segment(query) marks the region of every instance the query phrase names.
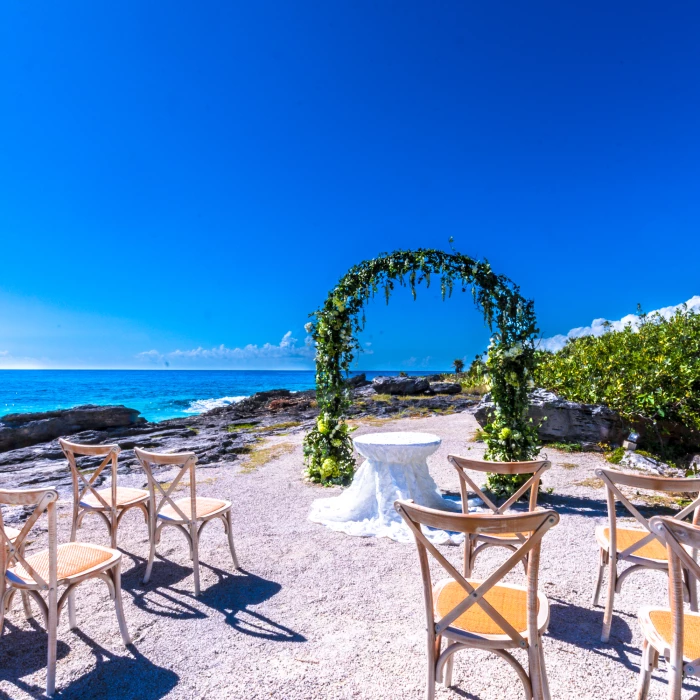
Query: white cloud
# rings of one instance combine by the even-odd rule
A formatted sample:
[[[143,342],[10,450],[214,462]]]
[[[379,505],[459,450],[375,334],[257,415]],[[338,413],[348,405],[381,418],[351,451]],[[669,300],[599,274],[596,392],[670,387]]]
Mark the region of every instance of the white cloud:
[[[566,335],[559,334],[549,338],[542,339],[539,343],[539,348],[553,352],[561,350],[569,339],[590,335],[601,336],[608,330],[619,331],[629,325],[635,328],[639,325],[639,316],[630,313],[619,320],[610,322],[602,318],[594,319],[590,326],[571,329]],[[664,318],[670,318],[676,310],[685,305],[690,310],[700,314],[700,295],[696,295],[683,304],[665,307],[648,313],[649,315],[657,314]]]
[[[187,350],[177,350],[163,354],[155,349],[139,353],[136,358],[157,364],[169,366],[171,361],[184,361],[188,363],[195,363],[200,361],[206,364],[221,362],[228,364],[245,364],[293,359],[313,360],[315,356],[315,350],[311,336],[307,336],[304,343],[300,345],[298,340],[292,336],[292,331],[287,331],[278,345],[267,343],[261,345],[249,344],[242,347],[229,348],[223,344],[210,348],[199,347]]]
[[[15,356],[11,354],[9,350],[2,350],[0,353],[0,369],[42,369],[48,365],[46,359],[40,359],[32,357],[22,356]]]

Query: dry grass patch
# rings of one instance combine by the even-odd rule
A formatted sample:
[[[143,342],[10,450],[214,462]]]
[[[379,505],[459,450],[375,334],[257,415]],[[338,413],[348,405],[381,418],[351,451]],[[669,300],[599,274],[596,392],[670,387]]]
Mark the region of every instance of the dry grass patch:
[[[352,427],[358,428],[364,426],[378,427],[392,421],[400,419],[402,417],[397,415],[396,416],[382,417],[369,416],[364,418],[348,420],[347,423]]]
[[[296,446],[291,443],[281,443],[272,446],[260,448],[253,451],[248,459],[242,466],[241,473],[250,473],[274,460],[292,452]]]
[[[574,463],[566,462],[562,462],[564,463],[557,463],[557,466],[561,467],[568,470],[574,469],[579,467],[581,465],[578,465]]]
[[[228,425],[225,430],[230,433],[245,432],[249,431],[255,428],[259,424],[256,422],[251,422],[247,423],[241,423]]]
[[[601,479],[590,477],[578,482],[575,482],[574,485],[587,487],[595,489],[600,489],[604,487],[604,483]]]
[[[261,427],[258,432],[271,432],[281,430],[287,430],[301,425],[301,421],[288,421]]]

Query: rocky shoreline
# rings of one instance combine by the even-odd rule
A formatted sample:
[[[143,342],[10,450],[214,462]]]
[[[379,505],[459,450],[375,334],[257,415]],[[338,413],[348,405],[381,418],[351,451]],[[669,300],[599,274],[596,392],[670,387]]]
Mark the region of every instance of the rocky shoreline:
[[[122,450],[119,460],[120,473],[138,476],[142,473],[133,451],[134,447],[163,452],[194,451],[201,467],[239,463],[243,466],[265,438],[307,431],[313,426],[318,414],[315,391],[292,392],[285,388],[255,394],[237,403],[217,408],[199,415],[150,423],[140,416],[138,411],[121,406],[86,406],[52,412],[5,416],[0,419],[0,485],[4,488],[30,488],[50,484],[62,490],[71,488],[70,473],[57,439],[63,437],[75,442],[89,444],[118,443]],[[351,421],[388,419],[471,412],[483,427],[494,409],[489,395],[482,397],[463,393],[459,384],[444,381],[443,376],[421,377],[376,377],[371,384],[361,375],[351,380],[353,403],[349,412]],[[629,429],[615,412],[601,406],[592,406],[566,401],[549,392],[537,388],[531,394],[529,414],[538,425],[542,442],[576,443],[583,449],[601,450],[601,442],[615,448],[626,438]],[[652,465],[647,471],[657,471],[661,467]]]
[[[200,466],[238,462],[247,458],[264,437],[310,430],[319,412],[313,390],[294,393],[284,388],[255,394],[239,402],[195,416],[152,423],[140,417],[137,411],[120,406],[89,406],[41,414],[10,415],[0,419],[0,483],[3,488],[28,488],[50,484],[62,490],[71,488],[70,473],[57,439],[61,437],[83,444],[118,443],[122,449],[119,459],[119,473],[129,474],[141,471],[133,452],[134,447],[157,451],[194,451]],[[480,398],[457,393],[431,393],[430,388],[416,395],[378,393],[368,382],[356,381],[353,389],[354,399],[351,415],[352,419],[405,417],[458,412],[474,408]],[[86,429],[79,426],[81,419],[91,426]]]

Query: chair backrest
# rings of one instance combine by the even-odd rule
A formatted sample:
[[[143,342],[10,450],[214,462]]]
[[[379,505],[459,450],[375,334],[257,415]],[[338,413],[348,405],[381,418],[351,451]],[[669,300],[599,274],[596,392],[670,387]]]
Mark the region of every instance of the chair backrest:
[[[153,514],[155,518],[166,504],[170,505],[183,520],[191,523],[191,518],[178,507],[173,499],[172,495],[185,474],[189,472],[189,486],[191,502],[191,511],[193,518],[197,511],[196,506],[196,486],[195,467],[197,460],[195,453],[189,452],[174,454],[167,454],[148,452],[139,448],[134,448],[135,455],[146,472],[151,502],[155,507]],[[156,478],[153,472],[153,466],[161,466],[180,467],[175,477],[167,486],[167,490],[163,488],[160,481]]]
[[[543,473],[551,467],[551,463],[547,460],[519,462],[491,462],[466,458],[454,455],[448,455],[448,460],[455,468],[459,476],[462,501],[463,512],[468,514],[468,497],[467,486],[496,514],[503,514],[530,489],[529,508],[532,512],[536,508],[540,481]],[[511,475],[532,475],[527,481],[500,506],[496,506],[493,502],[471,478],[466,470],[472,470],[484,473],[493,473]]]
[[[21,529],[19,534],[12,542],[4,531],[2,515],[0,510],[0,572],[4,573],[7,568],[15,562],[21,565],[41,588],[45,590],[56,586],[57,576],[57,523],[55,505],[58,500],[58,492],[54,489],[20,490],[12,490],[0,489],[0,505],[21,506],[34,506],[34,510]],[[45,510],[48,514],[49,562],[49,581],[45,581],[26,561],[23,555],[23,549],[25,541],[30,531]]]
[[[659,537],[650,527],[650,523],[620,490],[620,486],[667,493],[671,492],[680,493],[697,493],[699,497],[675,515],[672,519],[680,521],[693,512],[693,523],[697,524],[700,515],[700,478],[675,478],[635,474],[600,468],[595,470],[596,475],[602,480],[606,487],[609,525],[610,534],[609,539],[611,551],[617,552],[616,521],[616,499],[620,501],[631,514],[648,532],[647,536],[632,544],[619,554],[617,558],[624,559]]]
[[[474,605],[479,605],[485,614],[507,635],[522,648],[527,646],[525,639],[507,620],[484,599],[484,595],[521,561],[527,556],[527,614],[529,639],[537,639],[537,596],[540,544],[545,533],[559,522],[559,516],[553,509],[506,515],[484,514],[456,514],[415,505],[412,501],[397,500],[394,506],[413,533],[418,550],[421,569],[428,626],[440,635],[459,617]],[[467,534],[496,534],[527,535],[525,543],[520,547],[494,572],[475,589],[423,534],[420,525]],[[433,591],[428,552],[456,583],[465,590],[465,598],[435,624]]]
[[[675,669],[683,668],[684,607],[683,602],[684,585],[683,568],[696,578],[700,578],[700,567],[686,547],[694,553],[700,548],[700,527],[668,517],[656,516],[650,519],[649,523],[652,531],[666,543],[669,562],[669,606],[671,610],[672,627],[671,656],[671,667]],[[670,690],[669,697],[680,697],[680,674],[673,674],[670,680]],[[692,660],[689,665],[696,676],[700,658]]]
[[[98,477],[111,462],[111,488],[112,504],[117,504],[117,479],[118,455],[121,451],[119,446],[115,444],[101,445],[86,445],[73,443],[60,438],[59,443],[69,463],[72,477],[75,505],[84,498],[86,494],[91,493],[103,507],[108,509],[111,507],[96,489]],[[76,456],[85,456],[102,457],[104,458],[87,479],[86,474],[89,470],[77,468]]]

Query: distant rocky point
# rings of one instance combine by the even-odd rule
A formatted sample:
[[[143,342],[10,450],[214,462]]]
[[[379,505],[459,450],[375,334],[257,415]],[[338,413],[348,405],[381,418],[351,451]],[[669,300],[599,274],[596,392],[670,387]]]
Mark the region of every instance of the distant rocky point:
[[[85,405],[72,408],[39,413],[9,414],[0,418],[0,452],[47,442],[60,437],[88,430],[101,430],[139,425],[146,422],[137,410],[128,408],[122,405],[109,406]]]

